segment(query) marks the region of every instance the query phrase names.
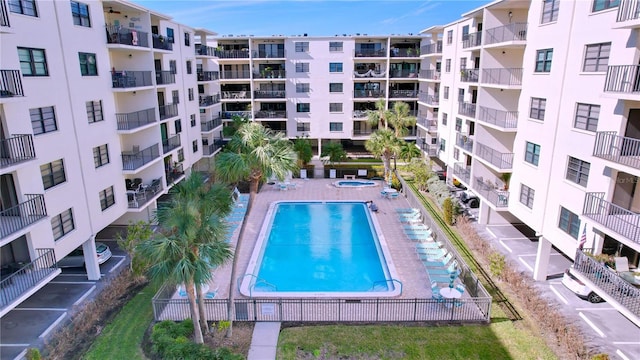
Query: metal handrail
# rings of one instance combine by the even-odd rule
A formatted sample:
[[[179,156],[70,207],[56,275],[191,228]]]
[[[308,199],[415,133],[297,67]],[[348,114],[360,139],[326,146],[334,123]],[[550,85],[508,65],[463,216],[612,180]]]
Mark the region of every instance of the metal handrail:
[[[24,196],[27,200],[1,211],[0,212],[2,227],[0,227],[0,239],[2,239],[13,233],[18,231],[42,219],[47,217],[46,207],[44,197],[42,194],[25,194]]]
[[[25,161],[35,159],[36,155],[33,140],[33,135],[29,134],[14,134],[7,138],[0,139],[0,168],[8,167],[8,166]]]
[[[149,124],[153,123],[157,121],[155,108],[150,108],[148,109],[142,110],[129,113],[116,113],[117,129],[120,130],[130,130]]]

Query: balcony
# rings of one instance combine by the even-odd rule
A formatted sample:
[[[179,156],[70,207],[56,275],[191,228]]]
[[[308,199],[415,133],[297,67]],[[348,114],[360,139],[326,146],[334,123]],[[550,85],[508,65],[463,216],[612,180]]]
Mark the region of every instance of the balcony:
[[[625,312],[627,312],[636,317],[634,322],[638,324],[640,316],[640,289],[634,286],[620,276],[614,271],[604,264],[589,256],[581,250],[577,249],[573,267],[575,271],[578,275],[583,277],[594,285],[593,290],[597,293],[605,298],[607,302],[617,308],[618,305],[625,309],[622,313],[629,317]]]
[[[166,104],[168,105],[159,106],[159,111],[160,119],[161,121],[174,117],[178,116],[178,104]]]
[[[220,74],[220,79],[228,80],[241,79],[250,79],[251,75],[250,71],[246,70],[242,70],[238,71],[222,71]]]
[[[123,171],[132,171],[137,169],[147,164],[160,157],[159,148],[157,143],[140,151],[138,146],[133,147],[134,150],[130,152],[124,152],[121,154],[123,165]]]
[[[174,72],[172,71],[156,71],[156,84],[159,85],[164,85],[175,84],[176,82],[176,77]]]
[[[389,97],[392,98],[417,98],[418,96],[418,90],[390,90],[389,93]]]
[[[181,145],[180,134],[176,134],[176,135],[170,137],[166,139],[162,139],[162,141],[163,153],[166,154],[171,151],[178,148]]]
[[[0,26],[5,27],[10,27],[10,23],[8,15],[9,13],[4,0],[0,0]]]
[[[621,0],[618,6],[618,10],[616,20],[616,28],[635,28],[640,27],[640,11],[637,10],[640,9],[640,1],[636,0]]]
[[[623,65],[619,66],[608,66],[607,73],[605,81],[604,92],[615,93],[630,94],[636,96],[640,94],[640,65]]]
[[[458,114],[466,116],[471,118],[475,118],[476,112],[476,103],[459,102],[458,109]]]
[[[219,72],[217,71],[198,71],[197,74],[197,81],[202,81],[200,82],[208,81],[212,81],[219,80]]]
[[[440,80],[441,72],[437,70],[420,70],[419,77],[420,79],[433,80]]]
[[[285,58],[285,53],[284,49],[277,49],[279,50],[274,50],[266,51],[262,50],[256,51],[253,52],[253,58],[259,59],[266,58],[266,59],[273,58]]]
[[[380,98],[385,96],[385,92],[382,90],[354,90],[353,95],[354,98]]]
[[[212,106],[212,105],[220,103],[220,94],[213,94],[215,95],[203,96],[199,96],[199,107],[205,107]]]
[[[17,232],[38,221],[47,217],[46,207],[45,205],[44,196],[40,194],[25,194],[26,201],[1,211],[0,212],[0,239],[3,239],[13,233]]]
[[[246,91],[223,91],[222,94],[222,99],[226,100],[233,99],[250,99],[250,93]]]
[[[201,131],[204,132],[208,132],[222,125],[222,121],[221,117],[218,115],[207,121],[201,121]]]
[[[391,57],[419,57],[420,55],[420,50],[417,48],[391,48],[391,52],[390,53]]]
[[[371,135],[374,131],[375,130],[368,128],[364,128],[366,129],[354,129],[353,132],[353,136],[367,136]]]
[[[368,119],[368,111],[370,110],[354,110],[352,114],[352,117],[356,119]]]
[[[431,119],[426,116],[419,113],[417,117],[417,124],[425,128],[430,132],[436,132],[438,127],[437,120],[438,119]]]
[[[453,175],[455,176],[461,181],[467,184],[470,184],[470,176],[471,168],[468,166],[466,166],[462,163],[455,163],[453,169]]]
[[[152,44],[154,49],[164,50],[171,51],[173,50],[173,43],[169,42],[168,37],[156,34],[152,34]]]
[[[435,144],[429,144],[425,139],[419,138],[417,139],[416,140],[416,146],[420,149],[430,157],[436,157],[438,153],[438,146]]]
[[[221,139],[214,140],[214,143],[212,144],[207,145],[203,146],[203,155],[205,156],[209,156],[214,154],[220,149],[223,147],[223,143]]]
[[[271,71],[266,71],[258,72],[253,74],[255,80],[256,79],[285,79],[286,77],[286,71],[284,70],[269,70]]]
[[[287,112],[285,111],[274,111],[262,110],[260,111],[256,111],[254,115],[255,120],[256,119],[270,119],[274,118],[281,119],[286,119],[287,117]]]
[[[497,208],[504,208],[508,206],[509,195],[509,191],[503,191],[496,188],[494,184],[484,181],[482,177],[474,177],[473,190]]]
[[[463,49],[466,49],[472,47],[477,47],[482,45],[482,32],[480,31],[481,32],[477,32],[469,34],[463,37],[462,45]]]
[[[0,139],[0,168],[4,168],[23,162],[35,159],[35,150],[33,142],[33,135],[29,134],[16,134],[4,139],[5,138]]]
[[[220,59],[248,59],[250,54],[248,50],[215,50],[215,56],[216,56]]]
[[[106,25],[107,44],[116,44],[149,48],[148,33],[119,26],[111,25]]]
[[[418,78],[418,74],[417,70],[397,69],[391,71],[389,75],[390,78]]]
[[[484,160],[492,165],[498,169],[502,171],[507,171],[511,170],[513,166],[514,153],[501,153],[488,146],[478,142],[475,148],[475,154],[480,158]]]
[[[27,263],[22,263],[10,264],[7,268],[9,275],[0,279],[0,287],[2,290],[0,293],[0,309],[3,313],[9,306],[13,302],[39,285],[44,285],[42,281],[59,273],[61,269],[57,268],[55,254],[53,249],[36,249],[39,256],[31,262]],[[3,267],[3,275],[5,271]]]
[[[485,30],[485,46],[502,43],[511,42],[526,41],[528,23],[512,23],[510,24]]]
[[[165,175],[167,186],[169,187],[174,184],[181,180],[181,179],[185,177],[185,175],[182,163],[177,163],[177,165],[170,167],[168,171],[165,171]]]
[[[135,188],[127,187],[128,205],[128,209],[135,209],[144,208],[157,194],[161,193],[163,189],[162,182],[162,178],[158,178],[153,180],[148,184],[141,184],[140,188]]]
[[[124,70],[122,71],[112,71],[112,84],[113,88],[131,88],[147,86],[153,86],[152,77],[152,71],[130,71]]]
[[[432,95],[427,94],[429,93],[424,92],[420,92],[418,95],[418,100],[421,102],[428,104],[428,105],[437,106],[439,105],[439,95],[436,94]]]
[[[583,215],[595,221],[608,229],[621,235],[630,241],[640,245],[640,215],[629,210],[604,200],[605,193],[586,193],[583,211]]]
[[[473,139],[470,137],[466,135],[462,134],[458,132],[457,134],[456,132],[456,145],[461,148],[469,152],[469,153],[473,153]]]
[[[150,124],[157,122],[155,108],[147,109],[129,113],[116,113],[117,127],[118,130],[131,130]]]
[[[20,72],[19,70],[0,70],[0,98],[19,97],[24,96],[24,90],[23,90]]]
[[[279,99],[286,98],[286,91],[284,90],[258,90],[254,91],[254,98],[257,99],[270,99],[275,98]]]
[[[252,113],[251,111],[226,111],[222,112],[222,119],[233,119],[234,115],[242,118],[251,119]]]
[[[430,55],[441,54],[442,52],[442,42],[443,41],[439,40],[435,43],[425,45],[420,48],[420,53],[423,55]]]
[[[460,81],[465,82],[477,83],[479,80],[479,69],[461,69],[460,72],[461,78],[460,76]]]
[[[384,49],[377,50],[367,49],[357,49],[355,50],[354,51],[354,56],[357,57],[364,57],[373,58],[386,57],[386,50]]]
[[[381,78],[385,77],[386,71],[387,70],[382,69],[377,71],[372,69],[370,69],[364,72],[354,71],[354,78],[358,79],[361,78]]]
[[[208,46],[200,44],[195,44],[195,55],[206,56],[215,57],[216,55],[216,49],[213,47]]]
[[[482,85],[500,85],[500,87],[505,86],[516,86],[518,87],[522,85],[522,80],[523,68],[493,68],[491,69],[482,69]]]
[[[516,129],[517,125],[518,111],[507,111],[489,108],[487,107],[479,106],[477,115],[476,119],[503,129]]]
[[[618,136],[616,132],[597,132],[596,139],[594,145],[593,156],[604,159],[636,169],[640,169],[640,139]]]

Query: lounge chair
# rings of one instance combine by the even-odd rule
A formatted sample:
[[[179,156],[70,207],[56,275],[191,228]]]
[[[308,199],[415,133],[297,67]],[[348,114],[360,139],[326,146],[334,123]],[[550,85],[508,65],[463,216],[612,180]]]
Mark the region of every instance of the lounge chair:
[[[420,242],[416,244],[416,249],[438,249],[442,248],[440,244],[435,242]]]
[[[412,229],[419,230],[427,230],[431,229],[426,225],[421,223],[419,224],[405,224],[403,225],[403,229],[407,229],[412,230]]]
[[[626,257],[614,257],[615,269],[615,271],[619,273],[624,272],[628,272],[630,271],[629,267],[628,258]]]
[[[413,208],[396,208],[395,211],[400,214],[413,213],[419,213],[420,211],[419,209]]]

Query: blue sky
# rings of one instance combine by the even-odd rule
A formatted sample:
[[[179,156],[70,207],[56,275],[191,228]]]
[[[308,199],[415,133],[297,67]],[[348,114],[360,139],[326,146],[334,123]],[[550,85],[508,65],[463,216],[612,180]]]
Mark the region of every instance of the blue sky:
[[[301,35],[306,33],[310,36],[332,36],[338,34],[357,34],[380,35],[418,33],[427,27],[446,24],[459,18],[461,14],[490,2],[486,0],[404,0],[380,1],[342,0],[338,1],[302,0],[279,1],[273,0],[184,0],[131,0],[150,9],[173,17],[175,21],[193,27],[202,27],[222,34],[266,36],[273,35]]]

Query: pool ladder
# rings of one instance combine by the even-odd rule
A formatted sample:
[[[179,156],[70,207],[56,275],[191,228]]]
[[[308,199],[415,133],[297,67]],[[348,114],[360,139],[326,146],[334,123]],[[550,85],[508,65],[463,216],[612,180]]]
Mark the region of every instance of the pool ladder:
[[[245,277],[249,276],[255,279],[251,285],[249,287],[249,296],[251,299],[253,290],[257,285],[262,285],[267,287],[272,288],[272,291],[277,291],[277,289],[276,285],[272,284],[261,278],[258,278],[256,275],[247,273],[237,279],[237,284],[238,292],[240,289],[240,285],[242,281],[243,281]]]
[[[402,294],[403,286],[402,282],[400,280],[394,279],[393,278],[391,279],[381,280],[373,282],[373,284],[369,291],[371,292],[375,291],[377,285],[380,284],[385,284],[389,282],[396,283],[400,284],[399,285],[400,290],[400,294]]]

